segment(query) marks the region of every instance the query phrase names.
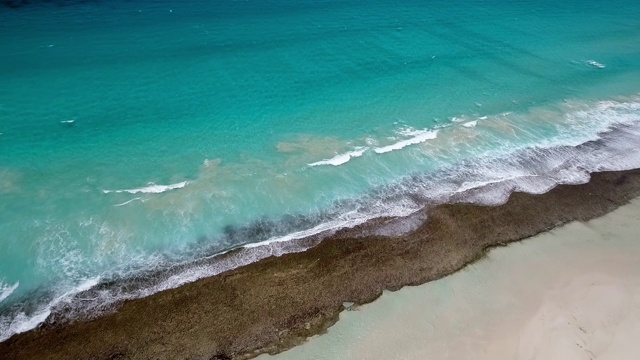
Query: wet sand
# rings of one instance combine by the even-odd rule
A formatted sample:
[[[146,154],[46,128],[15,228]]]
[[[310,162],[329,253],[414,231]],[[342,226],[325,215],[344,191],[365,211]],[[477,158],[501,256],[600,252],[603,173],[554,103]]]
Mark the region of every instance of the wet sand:
[[[487,257],[450,276],[420,286],[404,288],[396,292],[386,292],[374,302],[342,313],[339,320],[326,334],[312,339],[307,343],[273,357],[266,355],[257,358],[261,360],[313,359],[319,360],[360,359],[407,359],[548,360],[631,359],[640,354],[640,209],[640,197],[603,217],[586,222],[574,222],[506,247],[492,249]]]
[[[379,297],[384,290],[397,290],[406,285],[417,285],[446,276],[483,257],[490,248],[528,237],[573,220],[585,221],[604,215],[640,195],[640,170],[594,174],[587,185],[559,186],[543,195],[514,193],[506,204],[492,207],[460,203],[440,205],[428,210],[428,220],[415,230],[398,238],[362,235],[378,224],[372,223],[339,232],[307,251],[268,258],[249,265],[144,298],[126,302],[114,313],[89,321],[82,321],[67,325],[49,323],[37,329],[15,336],[0,344],[0,357],[10,359],[239,359],[253,357],[264,352],[276,353],[300,343],[310,336],[321,332],[337,321],[346,301],[361,304],[368,303]],[[527,280],[513,276],[515,282]]]

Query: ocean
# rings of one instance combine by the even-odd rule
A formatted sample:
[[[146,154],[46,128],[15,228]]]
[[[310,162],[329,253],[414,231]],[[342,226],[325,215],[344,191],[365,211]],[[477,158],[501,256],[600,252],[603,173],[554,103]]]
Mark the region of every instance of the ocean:
[[[349,1],[268,0],[260,1],[117,1],[7,1],[0,4],[0,341],[36,326],[53,313],[69,318],[100,313],[123,299],[144,296],[271,255],[304,250],[294,240],[362,223],[378,216],[408,217],[426,205],[458,199],[488,204],[503,203],[512,191],[543,193],[559,183],[586,183],[591,172],[640,168],[640,3],[631,1]],[[215,262],[211,256],[244,246],[240,257]],[[385,236],[408,230],[413,223],[406,220],[403,225],[379,230]]]

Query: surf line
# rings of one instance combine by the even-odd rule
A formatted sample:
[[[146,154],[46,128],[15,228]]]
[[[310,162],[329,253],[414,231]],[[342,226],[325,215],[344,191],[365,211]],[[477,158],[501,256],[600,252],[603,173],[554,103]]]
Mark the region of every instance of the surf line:
[[[102,190],[104,194],[111,193],[128,193],[132,194],[143,193],[162,193],[171,190],[183,188],[190,182],[187,181],[177,183],[168,185],[157,185],[154,183],[148,183],[148,186],[144,187],[131,189],[109,190]]]

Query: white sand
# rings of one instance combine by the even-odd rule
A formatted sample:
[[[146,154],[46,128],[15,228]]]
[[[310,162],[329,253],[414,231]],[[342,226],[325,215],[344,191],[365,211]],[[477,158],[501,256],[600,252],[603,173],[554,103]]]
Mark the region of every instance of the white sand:
[[[450,359],[525,360],[640,359],[640,198],[631,203],[601,218],[585,223],[572,223],[528,240],[491,251],[489,257],[449,277],[423,285],[385,294],[379,299],[354,311],[343,312],[338,323],[329,329],[327,334],[312,338],[305,344],[278,355],[276,359]],[[269,360],[271,356],[263,355],[258,359]]]

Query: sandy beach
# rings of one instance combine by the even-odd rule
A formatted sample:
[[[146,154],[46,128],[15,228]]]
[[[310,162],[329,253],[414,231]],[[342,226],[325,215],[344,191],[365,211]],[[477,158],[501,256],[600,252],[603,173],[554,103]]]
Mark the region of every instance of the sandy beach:
[[[327,347],[337,352],[324,358],[380,358],[423,358],[426,353],[451,354],[451,358],[459,358],[455,351],[478,358],[482,350],[489,359],[495,354],[522,354],[527,358],[549,358],[551,352],[562,350],[574,355],[575,340],[591,352],[619,348],[608,344],[624,343],[635,325],[630,309],[637,309],[637,286],[630,268],[637,269],[637,253],[629,242],[609,247],[582,239],[592,233],[612,239],[611,232],[619,227],[576,223],[521,244],[514,244],[484,259],[489,249],[532,236],[572,221],[587,221],[609,213],[640,195],[640,170],[592,174],[589,183],[578,185],[561,185],[544,194],[513,193],[504,205],[491,206],[457,203],[439,205],[426,210],[426,221],[414,230],[394,238],[371,234],[376,227],[388,225],[388,218],[336,233],[308,251],[272,257],[173,289],[124,303],[114,312],[92,320],[58,324],[54,316],[37,329],[14,336],[0,344],[0,353],[6,359],[246,359],[265,353],[274,354],[303,343],[309,337],[323,332],[342,317],[346,328],[353,328],[358,339]],[[398,311],[409,308],[420,312],[426,302],[432,310],[445,305],[441,310],[424,313],[424,321],[412,313],[392,315],[393,311],[368,310],[359,321],[348,320],[361,312],[343,312],[348,303],[365,304],[374,301],[386,290],[394,290],[443,278],[478,260],[478,264],[442,281],[406,290],[408,301],[398,300],[400,295],[385,296],[370,306],[390,306]],[[320,341],[330,341],[341,327],[329,329],[329,334],[292,351],[311,351],[310,358],[323,356],[307,348]],[[558,249],[543,245],[565,237],[570,239]],[[429,286],[440,289],[427,296],[416,294]],[[420,323],[420,329],[408,332],[392,331],[397,328],[408,330]],[[361,325],[357,323],[375,320],[384,325]],[[438,334],[434,341],[425,342],[425,334]],[[446,342],[457,337],[461,343],[452,347]],[[603,311],[586,318],[582,316],[593,309]],[[437,333],[436,329],[447,328],[447,320],[451,326],[449,332]],[[474,269],[490,265],[485,274]],[[556,235],[567,230],[576,236]],[[382,337],[393,342],[383,347]],[[602,268],[595,267],[599,263],[610,264]],[[449,280],[462,277],[458,284]],[[595,246],[585,250],[583,243]],[[617,328],[621,335],[610,335]],[[534,243],[533,252],[525,249]],[[394,353],[400,349],[410,353]]]
[[[586,222],[574,222],[515,244],[491,250],[486,258],[448,277],[415,287],[408,287],[395,292],[386,292],[375,302],[342,313],[339,320],[326,334],[312,339],[307,343],[276,356],[260,356],[261,360],[316,359],[516,359],[552,359],[575,360],[604,359],[632,359],[640,352],[640,262],[640,198],[602,217]]]

